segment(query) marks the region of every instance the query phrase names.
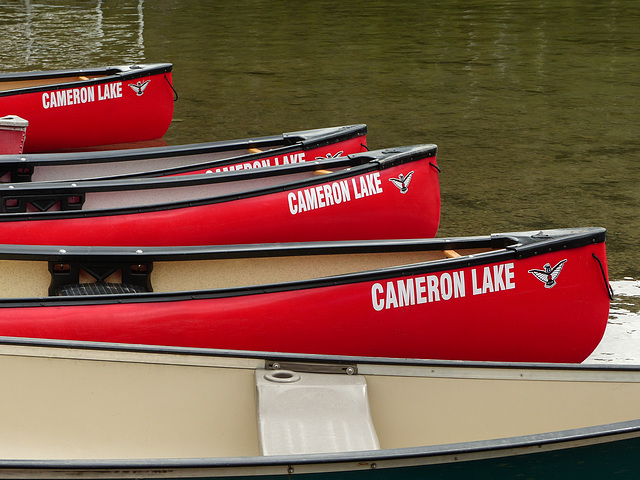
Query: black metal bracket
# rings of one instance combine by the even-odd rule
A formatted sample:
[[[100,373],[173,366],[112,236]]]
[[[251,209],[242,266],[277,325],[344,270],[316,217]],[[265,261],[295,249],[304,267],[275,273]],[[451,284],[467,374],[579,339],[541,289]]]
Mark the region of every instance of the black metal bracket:
[[[33,166],[29,165],[22,164],[18,165],[9,166],[4,168],[0,168],[0,178],[10,173],[9,178],[10,183],[30,182],[34,171]]]
[[[357,367],[356,363],[342,364],[314,363],[294,361],[267,360],[265,368],[268,370],[285,370],[298,372],[315,373],[340,373],[350,375],[354,375],[358,373]]]
[[[57,262],[49,262],[49,271],[51,275],[51,282],[49,288],[49,296],[57,296],[64,287],[80,284],[80,273],[85,272],[95,279],[97,284],[104,285],[107,278],[119,271],[121,274],[121,285],[126,286],[131,286],[133,290],[144,292],[153,292],[150,276],[153,268],[153,263],[138,263],[134,264],[126,263],[84,264]]]
[[[54,205],[59,204],[61,211],[74,210],[81,210],[85,200],[85,194],[61,194],[57,195],[8,195],[2,196],[2,200],[0,206],[1,213],[22,213],[27,211],[28,205],[31,205],[37,211],[43,212],[51,209]]]

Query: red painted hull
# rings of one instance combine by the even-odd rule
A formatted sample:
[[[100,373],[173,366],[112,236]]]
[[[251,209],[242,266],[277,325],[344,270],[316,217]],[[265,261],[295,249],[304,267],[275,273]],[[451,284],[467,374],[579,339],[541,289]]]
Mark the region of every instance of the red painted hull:
[[[112,67],[100,70],[78,70],[72,71],[5,74],[0,76],[0,82],[14,82],[25,78],[39,81],[63,75],[70,78],[68,82],[51,85],[43,85],[0,91],[0,115],[17,115],[30,122],[23,152],[39,152],[154,139],[162,137],[169,127],[173,114],[174,91],[171,85],[171,64],[159,64],[139,67]],[[90,77],[86,80],[80,80],[81,76]],[[98,78],[91,78],[95,75],[102,75]]]
[[[307,173],[308,178],[303,181],[286,181],[280,185],[240,195],[228,195],[207,200],[152,205],[141,208],[132,208],[4,214],[0,216],[0,243],[22,244],[111,246],[128,245],[162,246],[292,242],[297,241],[408,238],[435,237],[439,223],[440,207],[439,183],[434,145],[424,147],[410,147],[406,157],[396,156],[397,162],[389,165],[377,160],[374,152],[361,155],[369,161],[362,165],[357,156],[334,161],[331,165],[355,165],[349,169],[318,176]],[[86,195],[88,203],[93,192],[83,190],[83,185],[90,189],[100,182],[89,181],[77,185],[78,191],[61,187],[65,196]],[[404,192],[390,181],[413,172],[410,184]],[[2,201],[7,202],[17,194],[18,187],[2,186]],[[322,162],[295,166],[310,172],[323,166]],[[35,183],[25,183],[21,188],[34,191],[42,186]],[[180,177],[166,180],[192,182],[191,178]],[[246,172],[260,178],[275,174]],[[143,179],[130,181],[134,187],[142,186]],[[127,191],[108,192],[115,199]],[[216,176],[200,175],[198,179],[214,180]],[[148,182],[158,184],[162,179],[149,179]],[[313,205],[307,198],[310,194],[315,198]],[[211,184],[212,191],[218,186]]]
[[[379,272],[346,281],[339,278],[319,283],[276,285],[272,287],[225,290],[173,296],[148,294],[103,298],[103,303],[91,297],[59,298],[54,301],[33,302],[32,306],[14,301],[0,302],[0,335],[161,345],[362,356],[523,362],[581,362],[594,350],[604,334],[609,308],[604,238],[597,242],[574,247],[560,247],[549,253],[522,255],[520,251],[502,253],[499,261],[464,258],[448,265],[440,261],[439,265],[402,267],[391,272]],[[565,260],[564,268],[551,289],[530,272],[547,264],[554,266]],[[410,296],[400,294],[401,289],[415,292]]]

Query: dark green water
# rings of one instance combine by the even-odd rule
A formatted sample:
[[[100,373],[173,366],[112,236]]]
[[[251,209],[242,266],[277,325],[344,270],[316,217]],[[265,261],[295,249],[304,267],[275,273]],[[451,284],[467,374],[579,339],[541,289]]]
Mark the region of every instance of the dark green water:
[[[369,126],[369,146],[375,148],[420,143],[438,144],[443,206],[439,236],[487,234],[493,232],[576,226],[605,226],[608,230],[609,268],[613,279],[640,278],[640,1],[455,1],[431,2],[266,0],[219,2],[201,0],[1,1],[0,6],[0,71],[12,71],[166,61],[174,63],[174,84],[180,96],[166,141],[173,144],[236,138],[333,125],[365,123]]]

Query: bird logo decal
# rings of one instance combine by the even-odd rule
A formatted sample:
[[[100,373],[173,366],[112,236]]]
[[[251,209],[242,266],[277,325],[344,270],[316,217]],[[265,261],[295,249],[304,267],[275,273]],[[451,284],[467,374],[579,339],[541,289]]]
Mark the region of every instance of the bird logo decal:
[[[136,93],[137,96],[141,96],[148,85],[150,81],[151,80],[147,80],[143,82],[139,81],[135,84],[128,84]]]
[[[556,285],[556,281],[567,259],[565,259],[557,263],[552,269],[549,263],[545,264],[542,270],[540,269],[532,269],[527,272],[532,274],[539,280],[545,284],[545,288],[551,288]]]
[[[332,159],[340,157],[343,153],[343,151],[339,151],[334,155],[330,153],[327,153],[325,157],[319,156],[314,159],[316,160],[325,160]]]
[[[396,178],[391,178],[389,179],[395,186],[399,188],[401,193],[403,194],[407,193],[409,184],[413,175],[414,171],[412,171],[406,175],[401,174]]]

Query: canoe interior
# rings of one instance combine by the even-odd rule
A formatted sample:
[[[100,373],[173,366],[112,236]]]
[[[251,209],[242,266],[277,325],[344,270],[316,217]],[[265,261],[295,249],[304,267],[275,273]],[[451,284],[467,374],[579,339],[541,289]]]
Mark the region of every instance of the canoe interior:
[[[0,358],[0,373],[3,379],[0,444],[3,459],[90,459],[260,456],[257,383],[265,360],[226,358],[219,360],[197,357],[150,355],[143,357],[129,356],[116,352],[91,352],[77,356],[72,350],[59,352],[52,356],[42,353],[3,349]],[[637,376],[617,376],[615,372],[574,376],[516,368],[497,374],[490,368],[465,372],[458,369],[418,367],[401,377],[367,364],[364,374],[371,420],[381,449],[423,446],[534,434],[640,418],[640,380]],[[308,434],[305,423],[299,421],[299,431],[290,432],[292,436]],[[331,396],[319,380],[317,394]],[[303,377],[319,375],[302,372]]]
[[[184,261],[163,261],[154,263],[151,275],[151,282],[154,292],[173,292],[259,285],[302,280],[359,272],[449,258],[456,255],[468,255],[492,251],[488,248],[474,248],[472,249],[411,251],[400,252],[291,256],[278,257],[236,258]],[[0,298],[47,297],[51,277],[48,268],[48,263],[44,261],[0,260]],[[96,282],[94,278],[81,270],[80,283]],[[105,280],[108,282],[121,283],[121,272],[117,272]]]
[[[36,165],[33,170],[32,181],[56,181],[93,179],[146,173],[150,171],[160,171],[175,168],[186,167],[229,159],[252,153],[260,153],[253,149],[246,148],[244,145],[238,148],[202,153],[195,153],[187,155],[167,155],[135,160],[127,160],[119,161],[106,159],[100,162],[48,165]],[[285,145],[276,145],[261,148],[260,150],[265,152]]]
[[[227,179],[216,177],[199,184],[178,186],[174,184],[167,186],[156,184],[154,188],[138,188],[131,190],[123,189],[116,185],[106,191],[90,191],[84,192],[78,191],[78,195],[84,194],[84,200],[80,207],[84,211],[123,208],[142,207],[159,204],[194,201],[206,198],[214,198],[244,193],[259,189],[272,187],[298,181],[306,180],[315,176],[338,171],[347,167],[339,167],[331,170],[307,171],[274,175],[256,178],[231,181]],[[52,212],[61,210],[60,198],[66,198],[65,194],[57,193],[50,195],[46,192],[36,192],[31,196],[25,195],[26,213],[33,213],[42,211],[42,206],[35,206],[47,198],[51,198],[53,204],[45,211]],[[15,196],[23,197],[22,192]],[[12,193],[5,198],[12,198]],[[71,198],[75,195],[66,194]],[[208,176],[206,172],[201,176]],[[26,183],[25,188],[30,188]],[[32,201],[34,197],[38,201]]]
[[[46,78],[30,78],[21,80],[17,79],[0,80],[0,91],[18,90],[26,88],[60,84],[74,82],[81,82],[105,77],[107,75],[83,75],[79,76],[75,75],[76,76],[69,76]]]

